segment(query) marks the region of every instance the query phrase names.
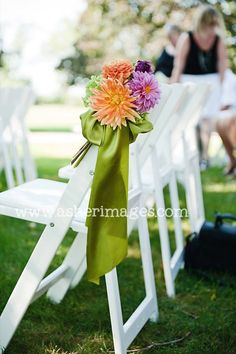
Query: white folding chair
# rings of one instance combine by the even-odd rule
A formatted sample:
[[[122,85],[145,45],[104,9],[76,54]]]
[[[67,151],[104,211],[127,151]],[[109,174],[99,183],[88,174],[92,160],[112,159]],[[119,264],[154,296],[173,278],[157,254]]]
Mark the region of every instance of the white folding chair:
[[[174,162],[174,167],[176,170],[178,179],[184,186],[186,193],[186,199],[190,223],[192,233],[193,232],[198,232],[200,228],[205,220],[205,216],[201,180],[199,164],[199,155],[196,134],[196,128],[209,93],[209,86],[205,83],[193,84],[188,82],[187,87],[187,103],[181,113],[179,123],[172,128],[171,141],[172,158]]]
[[[183,185],[185,189],[187,202],[187,209],[191,225],[192,231],[198,231],[204,220],[204,211],[197,149],[195,149],[194,154],[190,153],[190,141],[186,139],[190,133],[195,133],[193,121],[198,121],[207,93],[207,89],[206,85],[182,85],[183,90],[180,94],[180,99],[176,98],[177,105],[169,115],[169,120],[166,119],[166,112],[163,110],[159,117],[156,116],[155,130],[148,137],[146,142],[151,148],[153,175],[153,181],[157,208],[165,209],[165,205],[163,188],[169,184],[171,206],[174,211],[174,227],[176,249],[172,257],[171,254],[168,231],[166,216],[162,215],[158,218],[163,264],[167,293],[172,298],[175,294],[175,288],[174,281],[183,264],[184,242],[180,215],[176,214],[175,211],[180,211],[177,184],[177,173],[180,169],[178,163],[179,158],[173,157],[174,153],[177,150],[180,155],[180,160],[182,161],[181,168],[184,173]],[[140,167],[146,161],[141,152],[139,153],[140,163]],[[177,86],[172,88],[174,94],[180,90]],[[174,104],[174,100],[170,97],[169,109],[171,109],[171,104]],[[179,143],[183,144],[183,150],[177,149]],[[153,112],[152,120],[155,121],[155,112]],[[192,139],[196,141],[194,134]],[[189,142],[188,146],[185,141]]]
[[[181,219],[181,215],[175,214],[173,218],[174,220],[174,232],[176,247],[175,253],[171,256],[168,224],[166,215],[164,211],[166,210],[164,195],[164,187],[169,186],[171,206],[173,210],[180,210],[176,175],[171,158],[170,132],[173,125],[173,121],[177,122],[178,111],[182,104],[186,94],[186,87],[180,84],[174,85],[162,85],[161,89],[163,95],[168,91],[168,98],[164,106],[152,112],[150,117],[154,124],[154,128],[144,143],[138,147],[138,154],[139,166],[143,166],[141,173],[143,187],[146,191],[147,195],[151,193],[154,197],[157,209],[157,217],[159,229],[162,257],[164,274],[167,294],[171,297],[175,296],[175,288],[174,281],[183,263],[184,242]],[[164,210],[160,216],[159,210]]]
[[[26,112],[33,101],[33,94],[31,89],[27,87],[13,88],[0,88],[0,151],[2,158],[2,167],[5,171],[7,184],[8,188],[12,188],[17,184],[21,184],[25,181],[31,180],[36,177],[36,171],[34,163],[30,153],[28,139],[27,131],[24,120]]]
[[[147,196],[151,194],[155,196],[155,201],[158,209],[165,210],[164,192],[163,191],[164,187],[169,186],[172,210],[180,211],[177,183],[177,176],[181,170],[185,177],[182,181],[186,192],[187,206],[192,231],[197,231],[197,225],[201,225],[204,219],[204,210],[198,161],[198,153],[195,148],[194,155],[190,148],[186,143],[189,134],[194,132],[194,127],[198,119],[202,109],[207,92],[206,85],[188,85],[177,84],[173,85],[161,85],[162,97],[158,106],[151,112],[150,117],[154,125],[154,129],[149,135],[143,135],[138,138],[138,148],[135,149],[135,158],[141,171],[141,181],[143,190]],[[174,229],[176,249],[172,257],[171,254],[167,219],[165,215],[158,216],[158,220],[166,288],[168,296],[175,297],[175,287],[174,282],[177,275],[183,264],[184,242],[181,219],[181,214],[176,213],[174,216]],[[59,170],[59,176],[63,178],[70,178],[73,174],[73,168],[66,166]],[[184,144],[182,150],[178,150],[182,156],[177,162],[173,158],[173,153],[179,143]],[[77,285],[85,268],[81,268],[82,272],[78,272],[78,276],[74,278],[73,286]],[[135,179],[136,170],[131,169],[132,179]]]
[[[0,214],[45,224],[45,227],[36,246],[17,283],[0,317],[0,346],[2,353],[7,346],[30,304],[46,292],[51,301],[59,302],[71,285],[83,261],[85,255],[86,239],[85,215],[87,209],[90,186],[97,155],[97,147],[92,146],[74,173],[68,184],[44,179],[38,179],[28,182],[4,192],[0,193]],[[121,305],[116,269],[105,275],[115,353],[124,354],[131,343],[148,320],[156,321],[158,316],[158,310],[147,221],[143,216],[138,218],[138,227],[146,296],[124,325],[123,321]],[[44,278],[49,266],[69,227],[78,233],[73,242],[62,264],[54,271]],[[129,208],[143,206],[142,189],[138,186],[129,191]],[[85,211],[72,215],[66,211],[76,208]],[[129,222],[129,230],[133,227]]]
[[[151,193],[155,193],[155,200],[158,208],[165,209],[163,189],[165,185],[170,185],[172,207],[179,210],[179,203],[176,178],[174,168],[169,165],[162,166],[161,155],[156,156],[156,143],[160,141],[162,136],[166,144],[157,148],[163,152],[166,148],[170,150],[170,146],[165,131],[169,131],[171,117],[175,114],[183,99],[186,89],[183,85],[177,84],[175,85],[162,85],[161,90],[162,94],[160,104],[150,113],[150,118],[154,125],[153,131],[146,135],[140,136],[137,141],[137,146],[134,152],[134,159],[139,167],[133,170],[131,163],[131,169],[130,173],[132,176],[131,180],[136,181],[138,177],[137,171],[142,171],[141,180],[143,191],[147,196]],[[169,296],[174,296],[175,292],[174,287],[174,280],[181,265],[182,265],[184,244],[181,224],[179,216],[174,218],[176,242],[177,244],[177,249],[172,259],[170,253],[169,234],[166,216],[160,217],[158,215],[159,230],[161,243],[163,264],[167,292]],[[59,171],[59,176],[65,178],[71,178],[73,171],[68,165]],[[73,286],[77,285],[82,274],[78,270],[78,275],[73,282]],[[152,156],[151,167],[147,169],[145,162]],[[147,182],[145,176],[149,177]]]

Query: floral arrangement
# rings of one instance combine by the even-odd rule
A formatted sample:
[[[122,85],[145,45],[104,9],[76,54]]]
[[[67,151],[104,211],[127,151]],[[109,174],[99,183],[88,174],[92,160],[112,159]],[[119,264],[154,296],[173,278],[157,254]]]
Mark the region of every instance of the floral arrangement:
[[[86,87],[86,94],[83,99],[85,106],[90,108],[80,116],[83,136],[88,140],[83,147],[76,153],[71,162],[74,167],[78,165],[92,145],[98,146],[98,151],[91,189],[89,204],[90,210],[100,210],[101,206],[105,208],[114,208],[118,210],[127,210],[129,166],[129,145],[135,141],[139,134],[148,133],[154,128],[147,114],[160,100],[160,90],[159,85],[153,73],[151,63],[139,60],[134,66],[129,60],[120,60],[103,66],[101,75],[92,76]],[[111,270],[126,257],[128,248],[127,235],[127,217],[121,215],[115,218],[104,218],[100,215],[93,216],[87,215],[86,224],[88,228],[87,237],[87,277],[91,281],[99,285],[99,278]]]
[[[90,108],[94,112],[93,116],[103,125],[107,125],[115,129],[118,127],[127,126],[127,121],[135,122],[135,121],[143,118],[145,114],[159,102],[160,98],[160,90],[159,85],[154,75],[150,62],[138,60],[134,66],[129,60],[120,60],[103,66],[101,75],[96,76],[92,76],[86,87],[86,94],[83,99],[85,106]]]

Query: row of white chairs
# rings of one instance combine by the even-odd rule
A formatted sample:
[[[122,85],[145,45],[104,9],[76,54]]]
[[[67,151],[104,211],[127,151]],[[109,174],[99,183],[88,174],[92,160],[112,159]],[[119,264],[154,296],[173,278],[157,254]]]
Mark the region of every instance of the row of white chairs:
[[[10,341],[30,304],[45,293],[52,302],[59,303],[63,298],[69,289],[74,287],[78,284],[86,269],[86,232],[85,219],[93,173],[95,166],[97,154],[97,147],[92,146],[77,168],[72,171],[67,167],[60,170],[59,175],[69,179],[68,183],[59,182],[43,179],[36,179],[9,190],[0,194],[0,214],[45,224],[45,228],[8,301],[0,317],[0,347],[4,350]],[[140,136],[130,149],[130,167],[129,208],[136,207],[144,207],[146,203],[145,198],[150,192],[154,195],[157,207],[165,209],[164,194],[163,187],[169,184],[172,207],[178,209],[179,203],[177,180],[178,175],[185,188],[187,199],[187,206],[190,216],[192,231],[197,229],[204,218],[204,210],[202,200],[201,185],[196,151],[191,149],[194,137],[194,126],[199,116],[207,94],[207,87],[203,86],[174,84],[161,86],[162,94],[160,103],[150,115],[154,128],[152,132]],[[147,221],[146,217],[139,216],[138,220],[129,219],[128,228],[128,234],[137,224],[140,243],[145,289],[145,297],[127,321],[123,322],[120,294],[116,268],[105,275],[115,354],[125,354],[129,346],[148,320],[157,321],[158,317],[158,307]],[[162,215],[158,220],[164,270],[167,292],[169,296],[174,296],[175,292],[174,282],[179,270],[183,264],[184,240],[180,215],[174,218],[174,224],[176,243],[176,249],[172,258],[170,253],[169,235],[166,217]],[[76,232],[76,236],[62,264],[48,276],[45,275],[53,259],[69,228]],[[74,207],[80,208],[80,212],[74,215],[70,213],[58,214],[59,210],[75,209]],[[181,158],[172,160],[177,147]],[[145,181],[145,174],[154,176],[152,181]],[[151,159],[151,169],[145,168],[145,162]]]
[[[32,157],[30,151],[28,137],[29,136],[25,120],[27,111],[34,101],[34,95],[31,87],[25,86],[18,87],[4,87],[0,88],[0,173],[3,169],[6,179],[7,187],[10,188],[28,181],[35,179],[37,175],[35,165]]]

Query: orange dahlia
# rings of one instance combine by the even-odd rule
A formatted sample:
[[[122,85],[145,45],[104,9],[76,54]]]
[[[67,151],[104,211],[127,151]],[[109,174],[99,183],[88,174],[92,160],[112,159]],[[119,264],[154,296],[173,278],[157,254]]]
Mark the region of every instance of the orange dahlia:
[[[119,61],[114,61],[113,63],[106,65],[103,66],[102,70],[102,74],[103,78],[111,78],[120,80],[123,82],[128,79],[128,78],[134,70],[131,62],[127,60],[117,60]]]
[[[103,80],[98,89],[93,89],[93,94],[90,99],[90,103],[91,107],[95,112],[94,114],[98,121],[103,125],[110,125],[114,129],[118,126],[120,129],[122,125],[127,126],[126,120],[135,121],[135,118],[140,118],[139,114],[135,110],[136,107],[134,103],[135,97],[131,97],[131,93],[130,89],[122,84],[119,80],[114,80],[109,78]]]

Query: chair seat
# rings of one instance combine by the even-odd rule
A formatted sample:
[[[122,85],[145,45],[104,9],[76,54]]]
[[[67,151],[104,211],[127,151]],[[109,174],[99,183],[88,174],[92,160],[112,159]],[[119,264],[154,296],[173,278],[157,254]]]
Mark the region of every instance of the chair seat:
[[[46,179],[36,179],[34,180],[0,193],[0,214],[15,217],[21,219],[35,222],[45,224],[49,222],[56,207],[66,187],[66,183],[54,181]],[[73,224],[84,224],[85,221],[89,198],[89,192],[79,208],[79,212],[76,213],[71,226],[73,228]],[[74,212],[72,209],[70,212]]]
[[[25,220],[43,224],[47,224],[50,222],[51,218],[66,187],[67,183],[59,182],[46,179],[35,179],[35,180],[28,182],[0,193],[0,215],[9,216]],[[74,231],[86,232],[86,228],[85,224],[90,194],[90,189],[77,210],[72,209],[63,211],[64,210],[58,211],[62,217],[64,212],[73,213],[74,216],[72,220],[71,227]],[[138,189],[129,190],[129,207],[134,207],[138,202],[141,191]]]

